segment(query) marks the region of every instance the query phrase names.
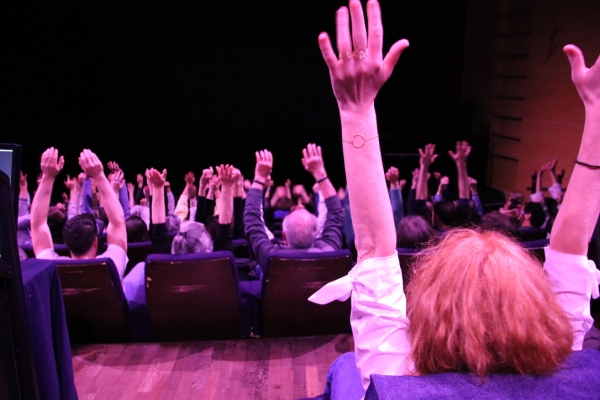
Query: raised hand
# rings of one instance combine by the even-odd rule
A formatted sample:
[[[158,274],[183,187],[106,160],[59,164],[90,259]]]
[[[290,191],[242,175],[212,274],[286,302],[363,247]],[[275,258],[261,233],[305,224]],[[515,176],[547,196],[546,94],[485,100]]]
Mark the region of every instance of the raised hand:
[[[133,193],[135,188],[133,183],[129,182],[127,184],[127,189],[129,193]]]
[[[428,144],[423,148],[425,149],[418,149],[420,157],[420,164],[424,166],[428,166],[432,164],[438,156],[435,152],[435,144]]]
[[[462,164],[466,163],[469,155],[471,151],[471,147],[468,142],[464,141],[456,141],[456,152],[448,151],[448,153],[451,157],[456,163],[462,163]]]
[[[372,0],[367,3],[368,35],[365,24],[362,6],[359,0],[350,0],[349,9],[341,6],[336,15],[336,32],[338,56],[334,52],[331,42],[327,33],[321,33],[318,40],[321,51],[329,70],[334,93],[341,111],[364,111],[373,105],[377,93],[390,76],[403,50],[410,44],[404,39],[394,43],[384,59],[382,54],[383,40],[383,29],[381,21],[381,11],[377,1]],[[350,32],[350,16],[351,18],[352,32]]]
[[[115,170],[115,171],[112,175],[110,181],[112,187],[116,194],[117,193],[118,193],[120,189],[124,184],[124,176],[123,171],[119,170]]]
[[[306,148],[303,150],[303,154],[302,163],[305,169],[306,170],[311,173],[316,180],[319,180],[327,176],[325,169],[323,160],[322,155],[322,151],[321,147],[314,144],[308,144]]]
[[[155,188],[161,188],[164,186],[166,179],[167,174],[167,170],[165,168],[162,172],[162,173],[157,170],[153,168],[147,170],[146,171],[145,175],[148,182],[150,184]]]
[[[121,170],[119,166],[118,163],[117,163],[113,161],[109,161],[107,164],[107,166],[112,173],[114,173],[118,171],[122,171]]]
[[[57,176],[64,166],[64,156],[58,156],[58,150],[52,147],[51,147],[42,154],[41,161],[40,165],[43,176],[53,179]]]
[[[208,168],[203,170],[199,181],[199,185],[202,187],[206,187],[210,182],[214,174],[212,166]]]
[[[385,174],[386,179],[391,182],[389,184],[394,185],[398,183],[400,176],[399,170],[395,167],[391,166]]]
[[[440,186],[448,186],[449,184],[449,177],[447,176],[442,176],[440,179]]]
[[[195,180],[195,176],[193,172],[189,171],[191,172],[186,173],[186,174],[184,177],[184,179],[187,185],[194,184]]]
[[[71,191],[77,190],[78,188],[78,179],[74,177],[72,179],[69,174],[67,177],[65,181],[64,182],[65,186]]]
[[[255,154],[256,158],[255,175],[255,180],[259,180],[264,183],[270,174],[272,170],[273,164],[273,157],[271,152],[265,149],[266,150],[257,151]]]
[[[95,178],[104,173],[104,169],[101,162],[95,153],[88,149],[84,149],[81,153],[79,159],[79,163],[86,175],[92,178]]]
[[[19,183],[21,191],[22,190],[27,190],[28,185],[27,180],[27,175],[20,171],[20,179]]]
[[[584,58],[582,52],[577,46],[570,44],[564,47],[563,50],[566,54],[571,65],[571,77],[583,102],[586,107],[596,107],[600,106],[600,56],[591,68],[586,67]]]
[[[138,187],[142,188],[143,186],[144,178],[142,174],[137,174],[136,179],[136,180]]]
[[[232,187],[239,177],[239,170],[236,170],[233,166],[229,165],[222,165],[216,167],[218,176],[223,187]]]

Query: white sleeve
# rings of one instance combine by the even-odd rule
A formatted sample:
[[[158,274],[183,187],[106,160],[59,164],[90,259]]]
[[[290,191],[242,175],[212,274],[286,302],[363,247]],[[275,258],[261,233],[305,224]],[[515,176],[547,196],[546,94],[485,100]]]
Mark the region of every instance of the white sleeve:
[[[55,252],[53,248],[48,248],[46,249],[45,249],[40,252],[36,256],[37,259],[43,259],[54,260],[59,258],[60,256]]]
[[[348,275],[326,285],[308,299],[319,304],[325,304],[336,299],[342,300],[347,299],[350,290],[352,304],[351,323],[355,345],[355,356],[364,389],[368,388],[371,374],[392,375],[403,375],[408,373],[410,366],[407,360],[411,347],[408,331],[409,321],[406,315],[406,299],[403,289],[402,275],[397,254],[388,257],[372,258],[363,261],[356,265]]]
[[[547,247],[545,250],[546,260],[544,264],[544,269],[559,303],[565,312],[572,327],[574,340],[572,350],[581,350],[584,337],[594,323],[590,315],[590,297],[598,298],[598,282],[600,278],[600,272],[596,268],[594,263],[585,256],[568,254],[555,251]]]
[[[119,246],[114,244],[108,244],[107,249],[104,253],[95,258],[110,258],[114,263],[118,271],[121,282],[123,281],[124,275],[125,270],[128,262],[127,254],[125,250]]]

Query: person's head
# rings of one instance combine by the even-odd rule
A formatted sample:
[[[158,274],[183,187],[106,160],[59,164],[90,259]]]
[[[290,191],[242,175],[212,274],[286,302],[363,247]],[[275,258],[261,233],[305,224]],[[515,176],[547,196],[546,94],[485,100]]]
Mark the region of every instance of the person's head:
[[[213,244],[210,236],[203,224],[193,221],[185,221],[181,223],[179,233],[174,238],[172,243],[171,252],[173,254],[207,253],[213,251]]]
[[[539,375],[552,372],[570,353],[573,340],[572,329],[564,312],[558,303],[539,261],[515,242],[501,233],[490,231],[480,232],[468,229],[450,230],[437,245],[424,250],[414,265],[414,273],[407,287],[407,316],[411,323],[408,330],[412,343],[411,357],[415,374],[430,374],[451,371],[471,372],[483,376],[490,373],[505,372]]]
[[[140,242],[145,242],[150,241],[150,239],[146,224],[140,217],[136,216],[131,216],[126,222],[127,240],[129,243]]]
[[[469,205],[456,205],[457,215],[457,226],[464,227],[473,227],[479,223],[481,219],[481,216],[473,206]]]
[[[437,233],[429,223],[425,219],[420,216],[405,216],[400,222],[397,227],[397,247],[404,248],[412,248],[421,247],[430,241]]]
[[[545,213],[541,204],[533,202],[529,202],[525,204],[523,212],[524,212],[524,220],[521,226],[530,226],[536,228],[540,228],[545,221],[546,217]]]
[[[482,218],[479,224],[483,230],[490,230],[499,232],[513,236],[515,235],[518,229],[518,225],[515,219],[503,214],[498,211],[492,211],[492,212],[485,214]]]
[[[443,200],[434,204],[433,207],[432,223],[436,229],[443,229],[447,227],[451,227],[456,224],[457,216],[457,212],[456,207],[453,202]]]
[[[523,204],[524,198],[523,193],[519,191],[514,191],[509,193],[509,202],[510,204],[509,209],[512,209]]]
[[[317,219],[315,215],[302,208],[299,208],[287,215],[284,219],[282,224],[284,239],[289,246],[300,249],[311,248],[317,236]]]
[[[93,215],[85,213],[86,214],[81,214],[68,219],[63,228],[63,234],[64,242],[74,258],[81,258],[86,256],[95,257],[97,250],[97,228],[96,221]]]
[[[177,217],[173,215],[167,215],[166,218],[165,223],[165,227],[169,235],[172,236],[176,235],[179,232],[181,224],[181,220]]]

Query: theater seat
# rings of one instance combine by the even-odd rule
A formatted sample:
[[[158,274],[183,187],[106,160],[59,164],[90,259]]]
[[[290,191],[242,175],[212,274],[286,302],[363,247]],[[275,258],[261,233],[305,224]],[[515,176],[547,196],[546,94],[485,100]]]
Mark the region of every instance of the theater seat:
[[[131,340],[131,318],[118,273],[113,261],[107,258],[85,260],[56,260],[59,275],[61,283],[70,339],[72,343],[105,343],[126,342]]]
[[[312,294],[329,282],[337,279],[347,274],[351,268],[351,255],[347,249],[333,252],[309,253],[305,251],[289,251],[272,253],[268,258],[264,276],[262,296],[261,333],[262,337],[275,337],[320,335],[344,333],[350,332],[350,300],[343,302],[335,301],[326,305],[319,305],[312,303],[307,300]]]
[[[177,255],[148,255],[145,268],[146,280],[146,305],[153,339],[157,341],[182,341],[224,339],[233,339],[241,337],[241,320],[240,297],[238,286],[238,277],[233,254],[227,250],[212,253]]]

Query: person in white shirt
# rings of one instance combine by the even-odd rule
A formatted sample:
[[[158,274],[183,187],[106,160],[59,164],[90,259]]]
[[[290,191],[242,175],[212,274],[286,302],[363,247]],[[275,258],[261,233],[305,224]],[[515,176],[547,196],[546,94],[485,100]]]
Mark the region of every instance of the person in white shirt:
[[[349,9],[343,6],[336,14],[338,56],[334,51],[326,32],[319,35],[319,44],[329,72],[341,119],[343,151],[359,262],[347,276],[326,285],[311,297],[311,301],[321,304],[352,297],[351,323],[355,344],[355,360],[363,390],[367,389],[372,374],[391,375],[420,375],[451,371],[468,372],[482,376],[500,371],[537,375],[551,374],[574,350],[581,350],[584,333],[592,326],[589,301],[591,295],[598,296],[599,271],[586,258],[588,243],[600,212],[600,69],[600,60],[590,69],[586,68],[581,51],[572,45],[564,47],[572,66],[572,78],[586,107],[586,121],[580,151],[562,207],[554,226],[549,247],[546,251],[545,276],[539,263],[516,243],[497,233],[463,229],[448,233],[437,246],[429,249],[416,267],[405,296],[395,243],[394,223],[386,188],[377,128],[374,100],[379,90],[389,77],[402,52],[409,45],[405,39],[395,42],[386,56],[382,56],[383,33],[379,5],[376,0],[367,2],[368,35],[360,0],[350,0]],[[349,398],[333,392],[331,398]],[[353,395],[358,399],[364,392]]]
[[[81,214],[68,219],[63,229],[64,239],[73,259],[112,258],[122,281],[127,263],[127,237],[124,213],[116,194],[104,173],[103,165],[95,154],[88,149],[84,149],[80,154],[79,163],[86,175],[93,179],[103,200],[103,205],[109,221],[107,229],[107,251],[97,257],[98,245],[96,222],[94,216],[90,214]],[[58,174],[64,166],[64,156],[58,156],[58,150],[54,148],[48,148],[43,154],[41,158],[42,177],[31,206],[31,227],[32,243],[36,258],[49,259],[69,258],[60,256],[53,250],[53,242],[47,222],[48,208],[54,182]]]

